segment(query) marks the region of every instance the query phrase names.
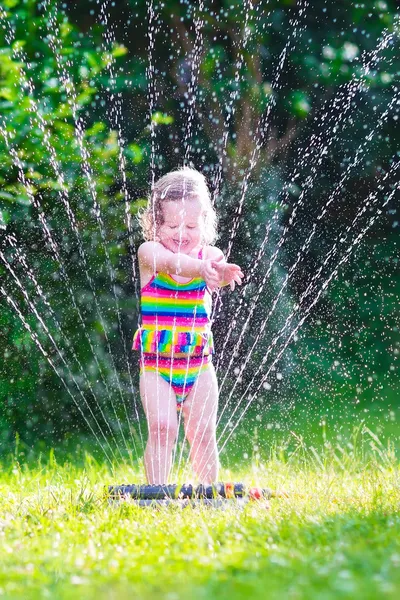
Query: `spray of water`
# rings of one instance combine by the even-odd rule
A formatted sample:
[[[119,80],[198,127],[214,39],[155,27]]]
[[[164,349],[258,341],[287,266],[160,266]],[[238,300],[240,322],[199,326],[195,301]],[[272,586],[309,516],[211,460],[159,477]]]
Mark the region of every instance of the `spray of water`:
[[[250,12],[254,9],[251,0],[244,0],[244,14],[243,33],[240,45],[234,43],[238,53],[238,57],[235,63],[235,74],[231,85],[232,89],[229,96],[229,100],[225,108],[225,113],[222,138],[218,142],[217,149],[218,161],[213,178],[213,192],[212,196],[213,204],[215,204],[216,199],[220,192],[224,161],[227,157],[227,146],[231,124],[233,121],[236,110],[236,103],[239,97],[240,89],[241,74],[243,67],[245,54],[251,35],[251,30],[248,25]]]
[[[126,159],[124,150],[125,140],[123,135],[122,114],[122,100],[120,92],[111,94],[109,106],[110,121],[117,132],[118,156],[118,162],[122,185],[122,190],[124,198],[125,210],[125,222],[128,233],[128,249],[131,260],[131,272],[132,284],[135,292],[138,307],[140,302],[139,293],[139,279],[136,267],[136,257],[134,234],[131,213],[131,200],[127,184]],[[115,44],[115,39],[109,21],[109,2],[104,2],[100,7],[100,21],[104,28],[104,40],[102,42],[102,48],[105,53]],[[134,407],[140,435],[142,450],[144,450],[144,443],[136,401],[137,399],[136,394],[133,394],[134,402]],[[107,68],[109,73],[110,85],[116,80],[116,76],[113,66],[112,53],[109,57]],[[125,357],[132,391],[134,390],[130,362],[127,353],[125,338],[123,335],[123,342],[125,346]]]
[[[254,382],[250,383],[238,401],[218,439],[223,450],[273,369],[325,290],[354,252],[367,232],[400,188],[395,187],[353,240],[354,232],[367,211],[379,205],[389,177],[397,173],[397,162],[377,183],[377,189],[367,197],[350,224],[332,246],[280,330],[273,338],[255,374],[256,390],[250,394]],[[363,56],[363,72],[342,88],[332,102],[324,105],[316,133],[312,135],[307,146],[298,147],[298,165],[291,174],[270,222],[266,226],[264,239],[248,272],[247,283],[251,282],[265,253],[273,223],[279,219],[279,210],[287,202],[290,185],[299,179],[301,166],[307,162],[311,163],[310,173],[303,184],[301,193],[273,254],[256,294],[250,303],[248,314],[240,333],[221,384],[222,390],[241,347],[244,337],[289,230],[295,223],[337,133],[344,130],[350,121],[350,112],[353,99],[362,89],[365,79],[380,58],[380,54],[392,40],[393,35],[386,33],[374,51]],[[93,213],[99,229],[114,297],[119,328],[133,396],[133,380],[121,318],[115,274],[107,246],[107,239],[88,149],[85,140],[85,126],[80,116],[77,99],[69,72],[73,65],[68,59],[64,61],[58,35],[57,13],[49,11],[49,31],[46,39],[55,57],[58,75],[65,89],[74,120],[76,140],[80,151],[84,176],[93,205]],[[79,254],[102,326],[127,421],[131,425],[103,318],[101,314],[81,237],[69,199],[67,186],[51,138],[50,130],[41,112],[32,79],[29,75],[29,64],[20,46],[15,45],[14,56],[22,62],[20,83],[22,94],[27,90],[32,124],[41,130],[52,168],[59,185],[58,193],[77,241]],[[0,251],[1,260],[24,299],[29,311],[34,315],[55,351],[58,361],[62,364],[100,432],[99,438],[68,385],[61,369],[48,354],[10,293],[1,285],[0,292],[17,315],[77,406],[110,463],[116,456],[65,355],[26,288],[4,253]],[[271,116],[286,60],[303,28],[301,23],[309,3],[305,0],[299,3],[296,14],[290,21],[291,34],[279,58],[272,85],[274,93],[257,126],[254,148],[241,184],[239,197],[225,255],[229,259],[241,220],[250,180],[265,145],[271,138]],[[310,232],[291,265],[249,352],[238,371],[238,375],[218,420],[218,425],[257,345],[265,336],[266,326],[318,231],[318,225],[324,219],[331,204],[337,199],[354,168],[360,164],[368,145],[384,123],[398,99],[396,94],[358,149],[328,201],[312,223]],[[81,313],[57,243],[44,213],[41,200],[26,175],[23,164],[12,144],[13,135],[7,129],[7,124],[3,119],[0,131],[18,173],[18,178],[37,212],[46,243],[57,266],[107,389],[107,384]],[[183,164],[188,164],[192,154],[201,61],[203,50],[204,2],[200,0],[194,19],[195,40],[192,52],[187,58],[191,68],[186,97]],[[218,162],[213,180],[214,202],[220,189],[228,139],[239,91],[245,51],[250,37],[248,23],[250,12],[254,10],[251,0],[245,0],[242,44],[238,51],[231,91],[225,113],[223,134],[218,143]],[[159,99],[155,76],[155,41],[158,30],[158,17],[153,0],[147,2],[148,27],[147,31],[148,51],[147,75],[150,142],[150,175],[152,191],[155,183],[158,145],[154,115]],[[121,95],[112,93],[109,114],[111,122],[117,133],[119,166],[125,205],[125,222],[128,233],[132,267],[132,280],[138,299],[133,233],[126,173],[125,142],[123,133]],[[15,237],[7,235],[6,239],[53,322],[61,332],[62,328],[57,316]],[[65,346],[78,367],[122,458],[122,453],[97,399],[95,392],[70,341]],[[217,368],[221,368],[229,340],[239,321],[240,312],[245,308],[248,287],[244,287],[235,313],[229,325]],[[100,5],[100,21],[104,28],[103,52],[109,53],[114,41],[107,1]],[[15,38],[12,27],[7,23],[5,12],[0,8],[0,19],[10,44]],[[107,67],[111,83],[116,79],[111,54]],[[215,307],[220,307],[211,320],[217,319],[223,305],[218,297]],[[160,396],[157,387],[157,414],[160,419]],[[128,453],[128,445],[118,418],[121,435]],[[136,434],[130,429],[132,443],[138,457],[134,438]],[[207,428],[202,414],[198,426]],[[176,471],[181,469],[183,445]],[[50,4],[47,0],[39,5],[46,10]],[[274,351],[275,355],[265,371],[268,359]],[[142,448],[144,444],[136,409]],[[328,267],[331,271],[326,279],[324,273]],[[176,463],[176,445],[173,457]],[[345,242],[349,245],[342,253]]]
[[[41,131],[50,156],[50,162],[60,187],[58,194],[65,208],[72,229],[77,239],[79,252],[89,286],[91,290],[98,315],[103,328],[119,389],[122,403],[126,407],[107,333],[107,329],[102,316],[93,282],[89,272],[86,256],[74,214],[70,205],[67,188],[60,165],[57,159],[55,150],[51,143],[51,136],[50,131],[44,119],[39,105],[34,96],[35,88],[32,80],[22,66],[20,72],[20,79],[21,91],[28,88],[29,96],[29,109],[31,113],[33,125],[38,126]],[[104,384],[112,400],[113,395],[110,391],[95,351],[86,329],[86,325],[76,302],[74,294],[56,244],[51,234],[50,229],[45,218],[38,195],[34,193],[32,185],[28,182],[24,173],[24,167],[16,152],[10,145],[11,133],[7,132],[5,120],[0,130],[19,173],[19,179],[25,188],[33,206],[38,210],[39,216],[46,238],[49,243],[52,254],[58,264],[61,275],[66,284],[72,301],[85,332],[85,336],[90,346]],[[15,34],[12,27],[5,19],[5,13],[0,13],[0,19],[6,28],[6,39],[10,45],[15,38]],[[14,48],[14,55],[21,60],[22,64],[29,64],[24,53],[17,44]],[[129,451],[120,422],[113,403],[113,408],[126,449]],[[136,447],[131,429],[132,443],[137,455]],[[75,101],[74,108],[76,115],[77,105]],[[82,127],[79,131],[83,134]]]
[[[21,292],[29,309],[39,322],[43,330],[47,335],[61,362],[67,371],[70,378],[73,382],[90,413],[107,445],[115,458],[115,455],[102,428],[97,419],[81,388],[68,363],[64,357],[64,352],[59,347],[53,336],[37,310],[36,306],[31,300],[23,285],[12,267],[10,266],[4,253],[0,249],[0,259],[14,280]]]
[[[49,45],[55,56],[59,77],[67,93],[67,99],[72,111],[75,127],[75,132],[82,160],[82,167],[89,193],[92,199],[93,205],[93,213],[96,219],[100,233],[110,281],[116,308],[119,332],[122,340],[125,359],[130,377],[132,397],[134,394],[133,383],[132,381],[129,360],[127,353],[127,344],[121,318],[121,312],[116,281],[116,277],[114,268],[112,264],[107,244],[104,222],[100,205],[98,201],[94,174],[90,162],[90,154],[86,145],[84,133],[85,129],[82,117],[79,116],[77,99],[72,80],[67,69],[63,65],[57,42],[57,37],[51,34],[48,34]],[[131,440],[137,454],[137,452],[132,427],[127,408],[126,400],[123,394],[108,336],[106,325],[99,310],[99,315],[107,342],[108,349],[115,373],[117,374],[117,383],[119,392],[124,409],[127,422],[130,428]],[[71,61],[67,61],[67,67],[72,67]]]
[[[87,425],[103,452],[110,464],[112,471],[113,469],[113,462],[107,452],[96,432],[93,428],[85,413],[82,409],[80,404],[70,390],[64,378],[59,370],[41,344],[39,339],[35,331],[34,332],[15,302],[2,285],[0,285],[0,292],[7,302],[13,309],[37,346],[57,376],[61,381],[67,392],[73,401]],[[87,405],[86,398],[82,395],[84,401]],[[114,452],[112,451],[113,458],[116,458]]]
[[[253,302],[251,302],[248,316],[238,339],[242,339],[249,323],[252,318],[260,297],[271,274],[273,267],[284,244],[289,230],[295,224],[297,215],[307,198],[307,194],[313,186],[330,147],[334,141],[339,130],[343,131],[351,121],[351,105],[356,93],[362,90],[366,78],[376,64],[380,57],[380,53],[389,45],[393,38],[393,34],[386,32],[378,46],[370,53],[363,57],[363,73],[344,86],[333,99],[331,107],[327,101],[321,114],[314,117],[317,133],[313,134],[306,149],[302,144],[297,153],[295,172],[289,176],[289,186],[299,177],[298,167],[307,163],[311,165],[310,175],[306,179],[288,222],[285,226]],[[256,269],[264,253],[273,223],[279,215],[279,211],[288,201],[288,184],[277,206],[271,220],[267,225],[266,232],[256,259],[251,267],[247,279],[248,283],[252,280]],[[227,332],[217,365],[217,373],[223,362],[225,351],[231,336],[239,321],[240,314],[245,305],[248,286],[245,286]],[[236,356],[232,354],[228,367],[225,371],[224,382]],[[322,219],[326,213],[325,209],[317,219]],[[310,243],[306,243],[304,250],[308,249]],[[364,151],[362,146],[358,152]],[[347,170],[345,176],[349,175],[349,170]],[[295,267],[291,266],[292,274]],[[331,203],[332,198],[326,207]],[[335,193],[337,196],[338,188]]]
[[[26,274],[33,284],[36,292],[42,302],[46,308],[56,327],[67,347],[78,367],[94,400],[98,406],[106,427],[114,442],[122,458],[123,458],[118,442],[110,425],[104,413],[93,388],[90,380],[87,376],[86,371],[76,353],[69,339],[68,333],[64,331],[63,327],[51,305],[44,291],[40,285],[33,271],[27,262],[26,256],[19,247],[15,236],[6,234],[5,238],[9,245],[14,249],[15,255],[18,261],[22,266]],[[0,250],[0,256],[7,269],[21,290],[30,309],[35,315],[37,309],[33,310],[33,304],[29,299],[27,294],[21,282],[16,275],[14,271],[10,266],[4,254]]]
[[[194,20],[195,38],[195,42],[192,54],[188,59],[191,65],[191,75],[186,95],[187,100],[186,120],[184,138],[184,165],[188,164],[192,150],[192,133],[194,122],[196,103],[196,92],[198,88],[198,80],[203,48],[203,28],[204,22],[202,16],[204,9],[204,4],[203,0],[199,0],[199,3]]]
[[[273,108],[276,102],[276,96],[272,95],[268,104],[267,109],[258,122],[255,138],[255,144],[250,161],[241,185],[240,199],[235,211],[235,215],[232,226],[225,257],[228,261],[230,255],[233,243],[240,221],[243,207],[251,175],[258,162],[262,148],[265,142],[268,132],[270,124],[270,116]],[[308,5],[307,1],[299,2],[298,11],[295,16],[290,19],[290,28],[291,34],[280,55],[273,80],[272,88],[276,93],[282,85],[280,81],[283,70],[288,53],[295,47],[295,42],[305,24],[299,25],[305,14]],[[214,308],[211,318],[212,323],[215,319],[215,308],[219,306],[217,317],[223,305],[220,299],[220,293],[217,292]],[[224,143],[225,148],[229,129],[230,119],[225,119],[224,127],[225,129],[224,136],[226,139]],[[246,23],[251,5],[251,3],[246,6]],[[199,430],[200,424],[204,425],[202,413],[195,436]],[[219,188],[220,175],[218,173],[222,168],[221,166],[217,171],[218,176],[216,180]],[[238,78],[237,74],[234,79]]]
[[[346,181],[350,176],[352,171],[361,161],[368,144],[373,140],[378,131],[382,126],[386,122],[392,108],[396,104],[398,96],[395,94],[384,113],[380,116],[375,127],[371,129],[364,141],[358,148],[353,159],[347,167],[338,184],[320,213],[317,216],[312,226],[311,232],[298,253],[295,260],[290,267],[282,286],[272,304],[272,307],[263,323],[250,352],[241,368],[238,379],[241,376],[246,367],[253,350],[257,347],[258,342],[265,329],[270,317],[273,313],[279,300],[305,254],[310,247],[312,241],[317,231],[318,222],[322,220],[327,214],[329,208],[334,201],[339,199]],[[261,292],[269,276],[279,250],[282,246],[285,235],[289,227],[286,226],[264,277],[262,284],[251,305],[250,311],[234,349],[233,356],[237,356],[239,348],[244,338],[245,333],[261,294]],[[228,370],[227,370],[221,384],[221,389],[227,378]],[[236,386],[236,383],[232,389],[229,397],[230,399]],[[232,358],[228,368],[232,365]]]
[[[315,295],[304,315],[294,329],[293,329],[268,369],[262,376],[255,392],[248,398],[245,406],[242,410],[237,419],[235,424],[230,429],[229,433],[220,448],[221,453],[223,451],[230,438],[242,420],[251,404],[257,396],[259,391],[268,378],[272,370],[281,357],[285,350],[305,321],[313,308],[330,283],[338,274],[340,267],[349,260],[355,249],[365,235],[382,213],[382,209],[385,208],[400,190],[400,185],[398,182],[392,191],[386,197],[379,210],[369,220],[367,224],[352,242],[335,267],[329,276],[323,283],[320,289]],[[239,400],[237,406],[240,405],[247,392],[246,390]],[[373,191],[368,200],[372,200],[374,197],[380,199]],[[257,376],[259,371],[263,368],[264,358],[255,376]],[[218,441],[220,441],[227,428],[224,428]],[[396,168],[392,168],[389,172],[392,175]],[[312,294],[316,293],[313,289]],[[397,164],[396,170],[399,165]]]
[[[236,379],[217,421],[217,426],[221,421],[224,413],[230,405],[230,401],[237,385],[241,380],[243,374],[250,361],[254,351],[262,339],[267,323],[274,312],[283,292],[305,252],[310,246],[311,242],[317,231],[317,225],[327,213],[330,204],[338,198],[345,182],[351,172],[360,162],[367,146],[374,138],[378,131],[386,121],[392,109],[398,103],[398,94],[394,94],[386,109],[379,118],[375,127],[369,132],[364,141],[357,150],[353,159],[349,164],[338,185],[316,220],[312,225],[311,232],[298,253],[295,261],[291,266],[267,316],[263,321],[259,331],[237,374]],[[238,340],[232,353],[232,357],[228,368],[222,381],[220,390],[225,383],[229,369],[235,357],[239,355],[239,347],[244,337],[245,332],[259,299],[261,292],[259,291],[252,303],[250,314],[243,327]],[[284,326],[272,341],[262,362],[264,364],[273,349],[301,306],[303,300],[309,296],[308,293],[303,295],[299,303],[288,317]],[[239,402],[237,402],[223,431],[230,427],[232,419],[239,409]],[[365,210],[370,200],[368,198],[357,214],[356,221]],[[272,269],[268,268],[260,289],[265,285],[266,279]],[[280,245],[279,242],[271,263],[275,261]],[[329,253],[328,257],[335,253],[337,245],[335,244]],[[347,234],[352,231],[352,225],[346,230]],[[337,243],[343,243],[343,235]],[[318,271],[318,276],[322,271],[322,267]],[[258,369],[254,377],[257,378]]]

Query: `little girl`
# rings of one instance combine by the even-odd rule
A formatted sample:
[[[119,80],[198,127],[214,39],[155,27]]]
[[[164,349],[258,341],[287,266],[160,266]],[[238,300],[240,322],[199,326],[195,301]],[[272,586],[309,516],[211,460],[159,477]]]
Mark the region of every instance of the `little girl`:
[[[164,484],[168,482],[173,450],[178,428],[177,409],[183,411],[186,437],[190,445],[190,456],[194,470],[200,482],[210,484],[218,480],[218,452],[216,442],[216,421],[218,402],[218,388],[215,371],[212,363],[213,345],[210,320],[213,291],[222,286],[240,284],[243,274],[239,266],[226,262],[221,251],[211,244],[216,236],[216,215],[211,203],[209,192],[204,176],[195,170],[186,167],[163,176],[155,185],[147,209],[141,214],[141,225],[146,241],[139,248],[138,253],[141,287],[141,322],[134,336],[133,349],[140,351],[140,393],[148,423],[149,436],[144,455],[146,476],[149,484]]]

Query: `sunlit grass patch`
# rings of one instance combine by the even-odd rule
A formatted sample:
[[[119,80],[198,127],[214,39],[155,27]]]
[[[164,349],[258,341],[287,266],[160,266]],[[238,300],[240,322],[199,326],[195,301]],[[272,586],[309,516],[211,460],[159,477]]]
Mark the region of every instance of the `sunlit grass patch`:
[[[82,465],[76,465],[52,452],[35,466],[10,459],[0,478],[0,520],[1,552],[0,592],[4,597],[27,598],[117,598],[122,594],[138,598],[186,598],[189,593],[197,598],[228,597],[349,598],[397,598],[400,590],[400,550],[399,531],[400,471],[392,446],[384,443],[364,426],[341,444],[327,443],[311,449],[298,435],[294,446],[289,438],[271,448],[268,455],[256,454],[234,471],[227,469],[221,473],[221,479],[268,487],[287,494],[271,500],[270,510],[255,502],[238,509],[234,503],[223,510],[200,507],[144,509],[130,503],[110,504],[104,494],[106,484],[143,482],[142,468],[127,463],[115,465],[115,471],[86,452]]]

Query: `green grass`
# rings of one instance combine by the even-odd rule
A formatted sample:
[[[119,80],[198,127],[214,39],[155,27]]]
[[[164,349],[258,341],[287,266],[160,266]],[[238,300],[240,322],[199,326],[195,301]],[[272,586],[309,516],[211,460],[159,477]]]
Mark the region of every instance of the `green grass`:
[[[203,598],[229,598],[350,599],[398,598],[400,594],[400,471],[394,449],[389,442],[381,440],[363,424],[346,437],[331,438],[323,430],[319,444],[307,444],[298,433],[284,435],[267,451],[259,439],[249,458],[236,459],[236,467],[221,473],[221,480],[236,480],[288,491],[288,497],[272,499],[270,509],[253,503],[240,510],[231,507],[224,511],[201,507],[195,508],[141,509],[131,504],[109,505],[103,494],[104,484],[144,481],[141,466],[117,465],[114,471],[82,449],[72,460],[52,452],[35,463],[32,458],[21,463],[18,450],[5,461],[0,479],[0,598],[115,599],[123,597],[172,599]]]

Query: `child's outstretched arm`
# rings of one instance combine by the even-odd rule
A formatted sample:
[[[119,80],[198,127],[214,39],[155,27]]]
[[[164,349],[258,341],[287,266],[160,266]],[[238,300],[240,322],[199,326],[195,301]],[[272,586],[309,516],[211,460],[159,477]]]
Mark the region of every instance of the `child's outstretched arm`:
[[[180,275],[184,277],[202,277],[206,282],[209,287],[213,290],[219,286],[219,277],[216,271],[212,265],[213,261],[210,259],[205,260],[193,258],[188,256],[183,253],[175,253],[167,249],[161,244],[157,242],[149,242],[142,243],[138,250],[139,265],[142,269],[153,273],[160,272]]]
[[[229,285],[232,291],[235,289],[235,283],[241,285],[244,275],[239,266],[233,263],[226,262],[222,252],[218,248],[213,248],[212,266],[218,274],[219,280],[219,287],[223,287]]]

